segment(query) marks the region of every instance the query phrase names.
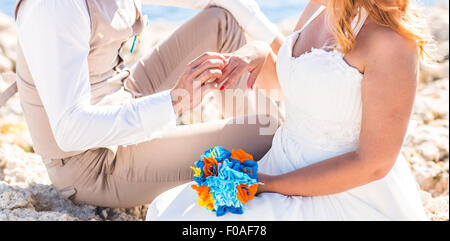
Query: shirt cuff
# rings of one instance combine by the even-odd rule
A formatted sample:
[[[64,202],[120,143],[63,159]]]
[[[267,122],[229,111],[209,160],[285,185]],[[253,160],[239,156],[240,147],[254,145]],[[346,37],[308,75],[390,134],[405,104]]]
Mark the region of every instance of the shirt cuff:
[[[177,116],[175,114],[174,109],[172,103],[172,98],[169,90],[161,92],[145,97],[137,99],[139,102],[137,103],[138,113],[139,113],[142,126],[148,138],[154,138],[160,135],[164,131],[171,128],[174,128],[176,125]]]

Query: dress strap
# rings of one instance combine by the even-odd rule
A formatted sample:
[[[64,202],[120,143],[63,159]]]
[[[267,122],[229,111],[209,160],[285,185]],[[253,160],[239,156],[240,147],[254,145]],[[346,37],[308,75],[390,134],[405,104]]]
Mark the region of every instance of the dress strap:
[[[357,17],[356,16],[352,23],[352,27],[354,36],[356,39],[356,37],[359,33],[367,19],[369,15],[367,11],[363,7],[360,11],[360,12]]]
[[[322,6],[319,7],[316,11],[308,20],[298,32],[302,32],[311,22],[315,19],[324,11],[326,7],[322,5]]]

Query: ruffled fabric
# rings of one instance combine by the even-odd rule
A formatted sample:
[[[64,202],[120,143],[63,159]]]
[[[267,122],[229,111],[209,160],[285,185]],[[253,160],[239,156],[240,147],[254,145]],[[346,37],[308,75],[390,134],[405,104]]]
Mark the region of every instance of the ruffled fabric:
[[[230,158],[241,162],[242,163],[248,160],[254,160],[252,155],[249,154],[245,152],[241,149],[237,149],[239,150],[232,150],[232,152]]]
[[[205,186],[203,186],[191,185],[192,189],[196,190],[199,198],[198,202],[200,206],[202,206],[206,207],[210,210],[213,210],[214,208],[214,200],[211,193],[209,188]]]
[[[212,157],[207,157],[209,158],[204,158],[203,161],[204,164],[203,171],[205,177],[216,176],[218,173],[218,161]]]
[[[226,159],[229,159],[232,154],[231,152],[222,147],[215,147],[211,149],[204,152],[204,153],[201,157],[201,159],[212,157],[218,161],[221,162]]]
[[[250,187],[246,184],[242,184],[237,187],[237,196],[238,200],[245,204],[249,201],[253,199],[257,191],[257,185],[251,185]]]
[[[203,206],[216,213],[217,216],[223,216],[228,212],[236,214],[241,214],[244,212],[245,204],[249,201],[253,199],[257,191],[258,183],[257,173],[258,169],[258,164],[254,161],[253,156],[240,149],[230,152],[222,147],[215,147],[205,152],[201,157],[202,159],[195,163],[195,167],[191,167],[194,171],[194,179],[197,185],[192,185],[192,188],[197,191],[199,199],[199,205]]]
[[[327,70],[331,73],[336,71],[340,74],[345,74],[348,78],[357,82],[359,82],[363,79],[363,74],[356,68],[348,64],[344,59],[345,55],[335,49],[332,50],[328,50],[320,48],[314,48],[314,47],[297,57],[293,56],[293,49],[297,39],[299,38],[300,32],[295,32],[286,39],[286,43],[282,46],[283,56],[287,54],[288,58],[281,58],[282,63],[281,67],[292,68],[298,68],[298,66],[306,62],[310,63],[312,61],[319,61],[323,63],[328,62],[327,66]]]

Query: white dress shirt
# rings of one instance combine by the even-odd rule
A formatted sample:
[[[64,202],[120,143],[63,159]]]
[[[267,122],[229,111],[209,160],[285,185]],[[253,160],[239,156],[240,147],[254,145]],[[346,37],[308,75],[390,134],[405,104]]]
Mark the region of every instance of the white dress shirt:
[[[122,105],[104,106],[90,105],[91,96],[87,55],[90,50],[90,17],[85,0],[35,0],[24,2],[21,6],[17,22],[18,37],[27,63],[49,119],[51,128],[59,147],[65,151],[78,151],[107,146],[135,144],[152,138],[165,128],[175,126],[176,119],[169,90],[142,98],[129,100]],[[240,24],[253,38],[271,43],[279,33],[276,27],[262,14],[254,0],[141,0],[145,4],[155,4],[200,9],[204,8],[210,5],[215,5],[225,8],[230,11]],[[117,1],[125,8],[134,8],[133,1]]]

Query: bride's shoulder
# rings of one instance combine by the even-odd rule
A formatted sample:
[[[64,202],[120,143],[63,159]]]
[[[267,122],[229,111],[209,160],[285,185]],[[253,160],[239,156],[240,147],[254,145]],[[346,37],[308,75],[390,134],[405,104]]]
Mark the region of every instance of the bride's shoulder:
[[[410,40],[394,30],[390,28],[369,23],[361,32],[361,41],[357,44],[362,47],[365,54],[365,70],[369,70],[370,76],[378,78],[378,83],[383,83],[382,79],[389,82],[395,80],[396,83],[403,84],[402,87],[410,86],[415,86],[418,68],[419,55],[415,42]]]
[[[313,3],[315,2],[310,1],[306,6],[303,11],[298,21],[294,31],[296,31],[300,30],[313,15],[322,5],[318,3]]]
[[[415,42],[410,40],[396,31],[391,28],[379,25],[370,21],[362,30],[358,39],[357,44],[365,49],[364,53],[365,52],[369,54],[367,56],[372,55],[376,57],[382,57],[383,55],[391,57],[397,57],[417,59],[417,47]]]

